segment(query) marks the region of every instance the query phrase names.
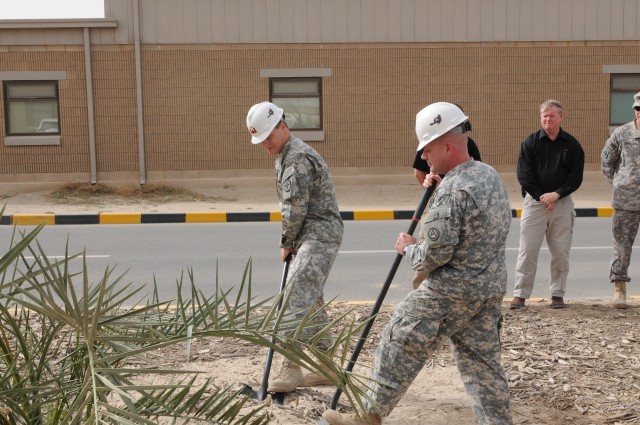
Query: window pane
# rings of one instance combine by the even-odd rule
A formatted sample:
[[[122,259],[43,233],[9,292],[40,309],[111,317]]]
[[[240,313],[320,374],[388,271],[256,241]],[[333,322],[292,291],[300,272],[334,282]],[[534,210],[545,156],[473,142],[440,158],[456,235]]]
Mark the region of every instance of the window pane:
[[[59,133],[58,116],[57,103],[55,100],[51,101],[42,100],[44,101],[10,101],[8,105],[9,128],[8,131],[11,134]]]
[[[612,92],[611,94],[610,125],[621,125],[634,120],[635,116],[632,106],[635,92],[623,93]]]
[[[55,84],[51,83],[49,84],[22,84],[18,85],[14,84],[7,85],[7,94],[9,99],[14,98],[41,98],[45,97],[52,98],[56,98]]]
[[[285,116],[287,124],[291,129],[321,129],[320,108],[320,98],[275,98],[271,101],[285,110]]]
[[[57,92],[57,81],[49,81],[36,82],[30,81],[13,81],[4,83],[6,108],[5,112],[6,124],[5,130],[7,135],[28,135],[41,134],[45,135],[60,134]]]
[[[627,91],[633,91],[634,93],[640,91],[640,75],[636,74],[627,74],[623,75],[611,75],[611,86],[612,90],[616,91],[620,90]]]
[[[298,80],[282,81],[284,80],[273,80],[272,93],[274,97],[277,95],[319,95],[319,85],[317,80],[308,80],[304,81]]]

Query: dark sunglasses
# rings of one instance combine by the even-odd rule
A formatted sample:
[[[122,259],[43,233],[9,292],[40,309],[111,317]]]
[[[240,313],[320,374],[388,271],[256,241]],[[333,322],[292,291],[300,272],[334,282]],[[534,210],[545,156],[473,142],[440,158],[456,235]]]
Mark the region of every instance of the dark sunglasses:
[[[640,111],[640,106],[635,106],[633,109],[636,111]]]

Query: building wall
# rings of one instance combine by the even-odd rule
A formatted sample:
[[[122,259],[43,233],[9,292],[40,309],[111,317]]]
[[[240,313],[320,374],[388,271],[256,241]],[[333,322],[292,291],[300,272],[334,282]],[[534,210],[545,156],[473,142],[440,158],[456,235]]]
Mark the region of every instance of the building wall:
[[[478,144],[484,161],[495,166],[515,167],[520,141],[539,127],[538,104],[550,97],[563,102],[567,116],[563,127],[583,142],[587,163],[596,163],[608,134],[609,74],[603,73],[603,65],[632,64],[640,55],[640,43],[540,43],[486,44],[477,43],[330,45],[143,45],[142,56],[146,166],[150,175],[177,172],[176,176],[197,176],[225,170],[272,170],[274,159],[250,143],[245,124],[246,111],[255,103],[268,99],[268,79],[260,76],[260,69],[331,68],[331,76],[323,78],[324,142],[308,142],[324,156],[330,166],[372,168],[410,166],[417,143],[414,131],[415,115],[423,106],[439,100],[461,103],[474,125],[471,135]],[[73,46],[56,50],[43,46],[1,51],[0,71],[33,70],[67,71],[67,79],[60,82],[61,146],[5,146],[0,133],[0,176],[36,173],[88,173],[87,113],[83,52]],[[96,149],[99,176],[121,174],[134,181],[139,168],[136,126],[134,47],[114,45],[96,47],[92,53],[96,126]]]
[[[144,44],[257,43],[367,43],[390,42],[495,42],[530,41],[636,40],[640,38],[640,6],[637,0],[179,0],[140,0],[141,39]],[[102,30],[101,43],[133,43],[133,19],[132,0],[105,0],[105,16],[117,18],[119,25],[117,31]]]
[[[244,44],[305,43],[492,42],[567,41],[611,41],[640,39],[640,3],[636,0],[137,0],[105,0],[105,21],[114,20],[118,25],[92,23],[92,43],[104,45],[133,44],[135,39],[135,21],[134,4],[139,3],[140,40],[144,44]],[[69,27],[68,21],[64,28],[51,21],[30,22],[16,25],[0,20],[0,45],[44,45],[82,43],[82,33]]]
[[[96,151],[98,180],[101,174],[135,172],[139,170],[135,79],[135,66],[133,46],[111,46],[97,48],[92,52],[93,84],[94,94]]]
[[[69,46],[56,49],[31,48],[25,49],[0,50],[0,71],[66,71],[66,80],[59,80],[59,95],[60,125],[64,133],[64,142],[59,146],[6,146],[4,142],[4,124],[0,133],[0,175],[13,176],[17,174],[42,173],[70,173],[87,172],[89,168],[89,147],[87,141],[87,110],[84,59],[84,54],[81,49],[75,46]],[[4,122],[4,98],[0,107],[0,122]]]
[[[200,177],[223,171],[237,173],[272,170],[273,158],[250,143],[244,121],[250,105],[268,99],[268,78],[261,77],[261,70],[322,68],[331,70],[323,80],[323,142],[308,142],[322,153],[331,167],[379,169],[410,166],[416,147],[414,124],[416,112],[429,103],[444,100],[462,104],[474,125],[473,135],[487,163],[514,169],[521,140],[539,127],[538,104],[551,97],[564,103],[567,115],[564,127],[583,143],[589,163],[596,163],[609,131],[609,70],[629,65],[628,73],[640,70],[640,2],[633,0],[105,0],[105,19],[86,20],[0,21],[0,71],[65,71],[67,78],[60,81],[61,144],[57,146],[6,146],[0,131],[0,181],[84,177],[90,172],[87,79],[84,61],[85,47],[90,46],[95,127],[97,181],[112,179],[135,181],[145,172],[151,177]],[[136,33],[141,44],[142,117],[137,117],[135,55]],[[141,167],[138,119],[144,122],[144,172]]]
[[[437,101],[459,102],[471,118],[474,128],[471,136],[478,142],[484,160],[494,165],[515,165],[520,141],[539,127],[538,105],[547,98],[559,99],[566,107],[565,128],[584,144],[588,162],[598,162],[600,151],[608,135],[609,75],[602,72],[602,65],[631,63],[640,52],[639,45],[613,48],[609,45],[530,44],[526,46],[508,45],[483,46],[479,44],[467,45],[327,45],[245,46],[241,49],[228,48],[200,49],[196,46],[146,47],[143,55],[146,141],[149,171],[164,171],[174,168],[187,170],[270,169],[274,160],[249,142],[243,118],[251,105],[268,98],[268,79],[259,76],[259,69],[285,68],[331,68],[332,76],[323,78],[324,142],[308,142],[322,153],[329,164],[335,167],[390,167],[410,165],[417,143],[414,131],[415,115],[425,105]]]

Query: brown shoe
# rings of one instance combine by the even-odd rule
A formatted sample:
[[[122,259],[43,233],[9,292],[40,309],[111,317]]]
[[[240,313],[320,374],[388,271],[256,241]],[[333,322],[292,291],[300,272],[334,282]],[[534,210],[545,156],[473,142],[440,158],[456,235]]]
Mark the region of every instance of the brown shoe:
[[[307,373],[304,377],[303,382],[298,386],[303,387],[317,386],[324,385],[334,385],[333,382],[325,375],[335,376],[334,372],[330,368],[325,366],[321,364],[320,370]]]
[[[267,391],[269,392],[284,393],[295,391],[304,381],[304,376],[300,366],[288,359],[284,359],[279,373],[274,379],[270,381]]]
[[[627,309],[628,307],[626,300],[626,281],[615,281],[614,284],[615,291],[612,306],[617,309]]]
[[[552,301],[550,307],[556,309],[562,308],[566,308],[568,306],[564,303],[563,298],[563,297],[552,296]]]
[[[525,299],[521,297],[514,297],[511,302],[510,305],[510,309],[521,309],[525,307]]]
[[[370,414],[366,417],[361,418],[354,415],[350,415],[342,414],[334,410],[327,410],[322,415],[325,420],[331,425],[381,425],[381,418],[373,414]]]

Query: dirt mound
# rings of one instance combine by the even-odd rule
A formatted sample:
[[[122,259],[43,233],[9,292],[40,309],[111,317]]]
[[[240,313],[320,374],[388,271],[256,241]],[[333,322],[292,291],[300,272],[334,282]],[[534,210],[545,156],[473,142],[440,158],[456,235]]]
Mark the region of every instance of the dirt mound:
[[[515,424],[565,425],[628,424],[640,422],[640,306],[636,305],[625,311],[615,310],[603,303],[573,302],[565,310],[549,309],[546,303],[534,304],[522,310],[511,311],[505,303],[505,320],[502,333],[503,363],[508,373],[512,398],[511,405]],[[385,425],[428,423],[432,425],[469,425],[476,424],[448,345],[445,344],[423,370],[392,414],[384,420]],[[174,366],[182,364],[184,368],[201,370],[219,386],[250,384],[257,388],[263,372],[266,351],[245,343],[227,339],[207,340],[193,340],[189,362],[185,364],[184,352],[163,356]],[[267,408],[274,424],[317,424],[320,415],[329,406],[334,390],[333,386],[301,389],[287,396],[283,407],[272,405]],[[385,305],[360,356],[356,370],[366,374],[383,327],[392,311],[392,306]],[[371,306],[358,304],[353,312],[364,319],[368,316]],[[354,306],[339,303],[332,307],[332,313],[336,314]],[[339,409],[349,409],[342,398]]]

